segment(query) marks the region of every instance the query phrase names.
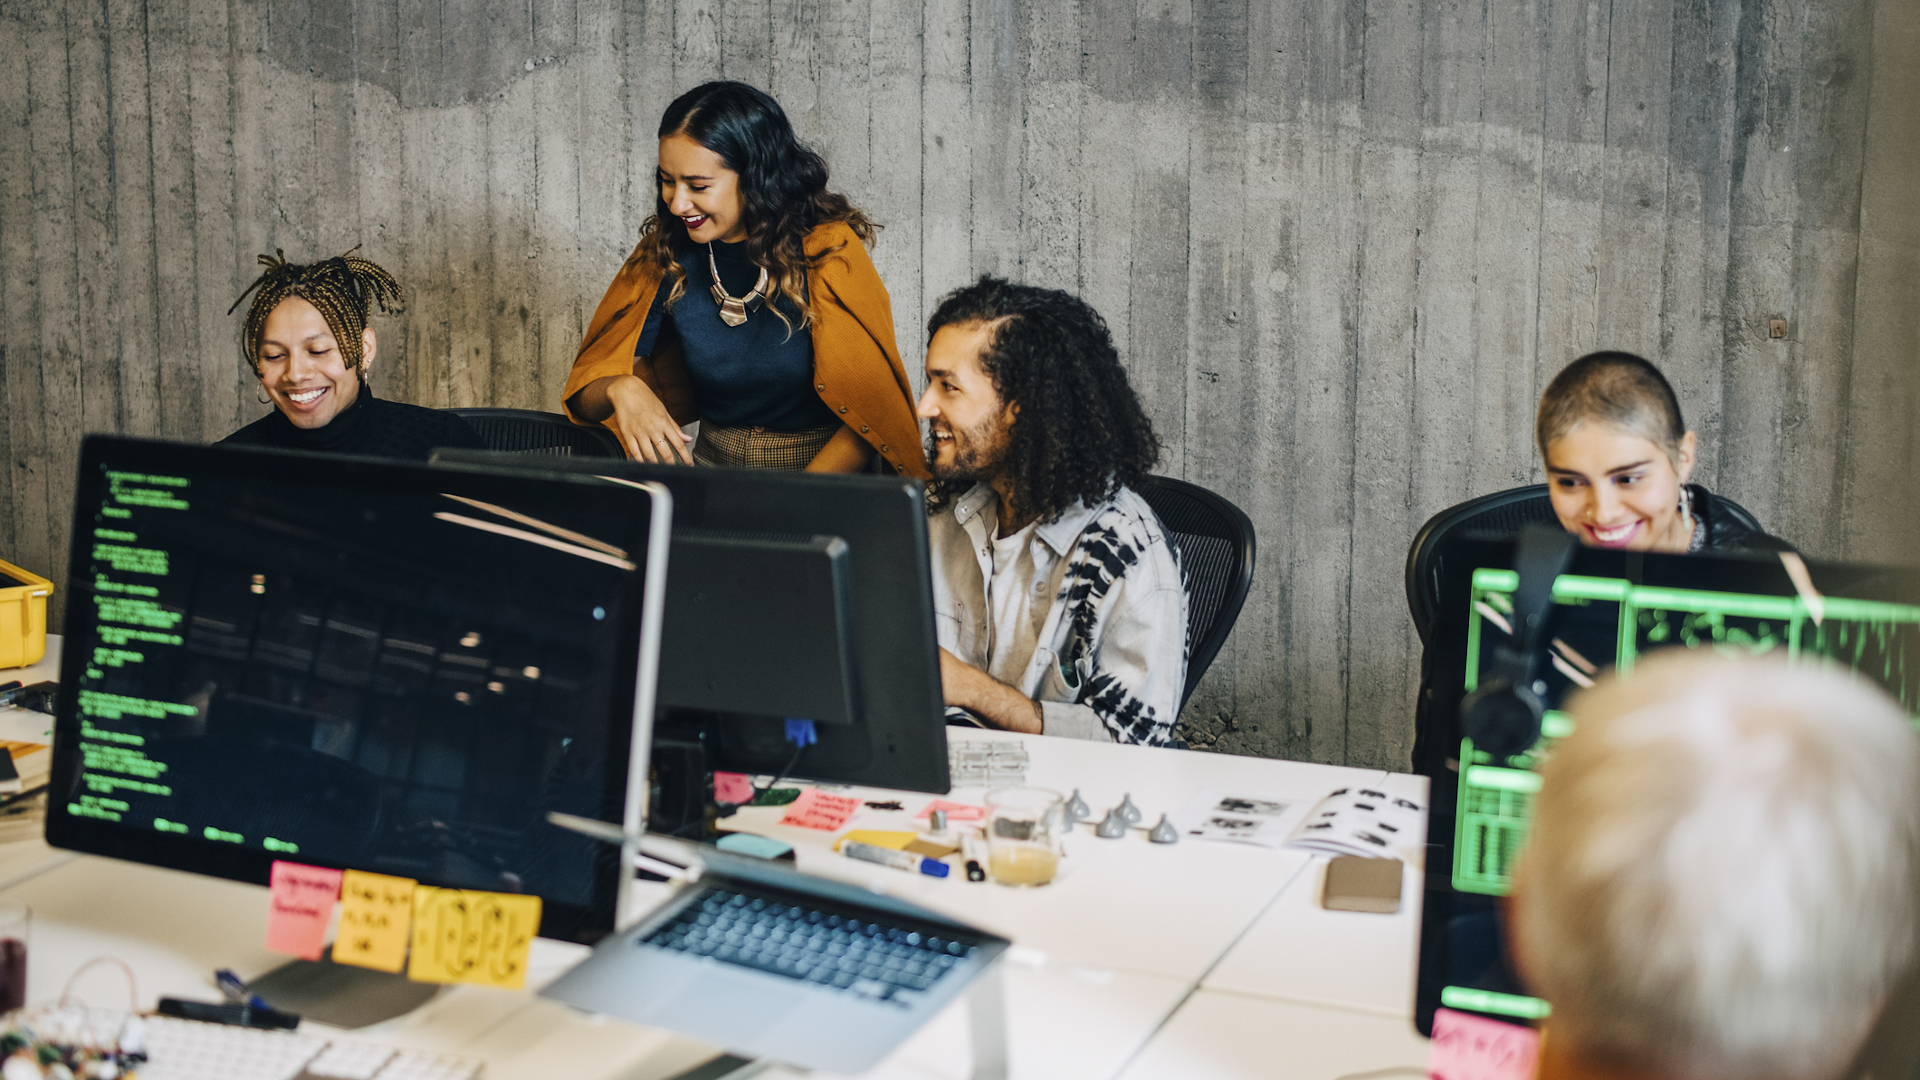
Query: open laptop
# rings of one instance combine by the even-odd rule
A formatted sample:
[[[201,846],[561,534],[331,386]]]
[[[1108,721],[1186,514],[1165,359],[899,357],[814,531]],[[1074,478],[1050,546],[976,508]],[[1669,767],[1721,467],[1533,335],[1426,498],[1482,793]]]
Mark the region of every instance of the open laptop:
[[[541,991],[541,995],[581,1008],[679,1032],[741,1055],[852,1075],[875,1065],[994,964],[1010,942],[909,903],[756,859],[731,856],[703,846],[692,850],[701,872],[638,924],[604,938],[589,958]]]

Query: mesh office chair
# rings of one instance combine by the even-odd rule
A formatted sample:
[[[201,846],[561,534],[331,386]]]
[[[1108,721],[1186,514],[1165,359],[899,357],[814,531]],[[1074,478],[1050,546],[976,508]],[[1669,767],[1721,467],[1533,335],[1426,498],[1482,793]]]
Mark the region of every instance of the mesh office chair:
[[[1423,645],[1427,642],[1431,623],[1439,601],[1445,542],[1452,536],[1471,532],[1510,535],[1532,522],[1551,522],[1555,519],[1546,485],[1536,484],[1494,493],[1463,502],[1434,515],[1421,527],[1410,548],[1405,569],[1405,588],[1411,616]],[[1754,515],[1734,501],[1716,493],[1711,496],[1713,514],[1723,514],[1751,530],[1764,531]]]
[[[1409,550],[1405,572],[1405,586],[1410,615],[1423,646],[1420,689],[1416,704],[1413,770],[1434,776],[1457,737],[1452,717],[1436,718],[1429,704],[1435,699],[1432,684],[1430,634],[1439,600],[1447,543],[1452,537],[1469,533],[1513,535],[1532,522],[1556,521],[1546,484],[1537,484],[1494,493],[1463,502],[1434,515],[1420,528]],[[1762,527],[1750,512],[1729,498],[1713,494],[1711,511],[1760,532]]]
[[[1218,652],[1237,619],[1250,586],[1254,566],[1256,543],[1254,527],[1245,513],[1219,495],[1183,480],[1149,475],[1135,488],[1155,512],[1164,530],[1179,549],[1184,587],[1188,597],[1187,672],[1180,702],[1181,710]]]
[[[609,458],[626,457],[617,438],[603,426],[575,424],[564,415],[531,410],[495,408],[455,408],[448,411],[465,419],[476,431],[491,450],[517,453]]]

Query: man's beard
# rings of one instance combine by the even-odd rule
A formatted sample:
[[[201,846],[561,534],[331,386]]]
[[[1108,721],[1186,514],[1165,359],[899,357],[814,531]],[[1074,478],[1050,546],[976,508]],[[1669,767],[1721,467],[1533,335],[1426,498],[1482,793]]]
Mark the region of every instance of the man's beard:
[[[955,453],[950,464],[939,464],[939,445],[931,429],[928,435],[927,456],[931,473],[936,480],[951,482],[974,481],[990,481],[998,476],[1004,464],[1009,435],[990,419],[975,427],[967,429],[947,428],[953,435],[952,443]]]

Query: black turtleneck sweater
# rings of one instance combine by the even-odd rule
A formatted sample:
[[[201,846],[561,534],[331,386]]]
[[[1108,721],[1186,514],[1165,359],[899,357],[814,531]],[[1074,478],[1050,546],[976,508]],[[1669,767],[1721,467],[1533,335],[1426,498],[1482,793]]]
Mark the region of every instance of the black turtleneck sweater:
[[[219,441],[225,445],[239,445],[419,460],[425,461],[436,447],[486,449],[485,443],[467,422],[454,414],[408,404],[376,399],[369,385],[362,383],[354,402],[323,427],[309,430],[296,427],[277,409]]]

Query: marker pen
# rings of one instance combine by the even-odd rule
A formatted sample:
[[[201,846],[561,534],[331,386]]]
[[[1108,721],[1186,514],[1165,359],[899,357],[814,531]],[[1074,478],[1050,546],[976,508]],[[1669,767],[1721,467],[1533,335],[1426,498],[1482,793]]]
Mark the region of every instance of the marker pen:
[[[905,871],[917,871],[928,876],[947,877],[950,868],[939,860],[928,859],[914,853],[853,841],[842,841],[841,853],[848,857],[881,864]]]

